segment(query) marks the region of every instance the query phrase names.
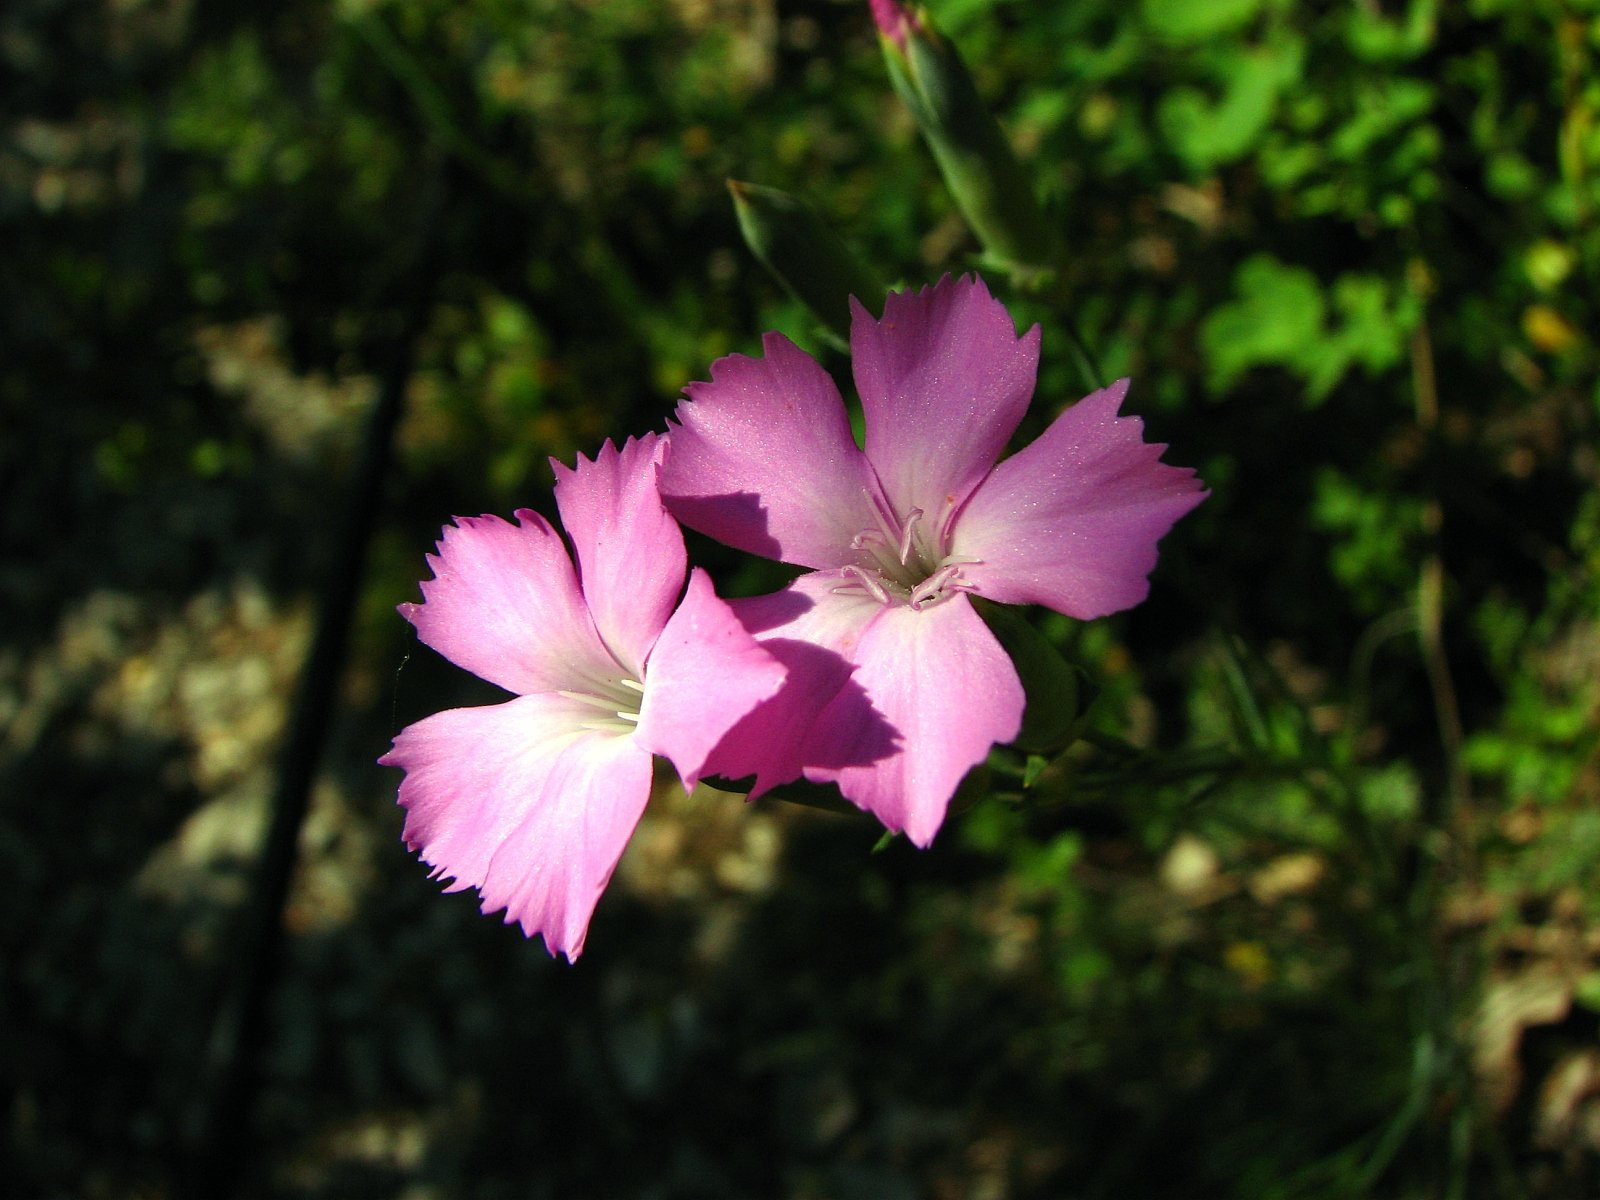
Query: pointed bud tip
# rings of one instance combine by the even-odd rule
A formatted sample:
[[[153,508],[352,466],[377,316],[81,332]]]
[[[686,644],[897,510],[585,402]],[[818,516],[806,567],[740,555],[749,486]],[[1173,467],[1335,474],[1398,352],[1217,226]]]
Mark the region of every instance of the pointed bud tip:
[[[898,0],[869,0],[874,20],[881,35],[894,43],[898,49],[904,51],[906,43],[907,31],[916,27],[916,17]]]

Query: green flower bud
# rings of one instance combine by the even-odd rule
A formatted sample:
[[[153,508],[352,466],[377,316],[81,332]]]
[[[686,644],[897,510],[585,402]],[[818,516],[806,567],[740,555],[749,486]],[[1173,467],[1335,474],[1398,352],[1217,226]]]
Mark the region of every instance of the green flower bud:
[[[874,0],[874,13],[891,82],[912,113],[963,216],[991,259],[1008,270],[1035,274],[1053,269],[1059,259],[1055,236],[1027,176],[995,118],[981,100],[972,79],[953,44],[939,34],[925,9],[910,10],[889,0]]]

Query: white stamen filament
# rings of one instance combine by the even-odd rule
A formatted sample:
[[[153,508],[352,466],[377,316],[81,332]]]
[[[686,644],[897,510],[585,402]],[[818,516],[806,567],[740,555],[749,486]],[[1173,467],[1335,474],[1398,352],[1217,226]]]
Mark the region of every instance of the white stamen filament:
[[[586,731],[613,734],[624,734],[631,733],[639,720],[638,716],[618,712],[615,716],[621,720],[613,719],[600,719],[581,722],[578,727]]]
[[[615,707],[616,701],[613,699],[588,693],[565,690],[558,690],[556,694],[573,701],[609,711]]]
[[[886,504],[870,489],[861,489],[868,501],[878,525],[878,531],[868,530],[857,536],[864,539],[870,536],[875,532],[882,540],[879,544],[886,546],[896,546],[901,538],[897,528],[898,523],[894,518],[892,510],[887,510]]]
[[[642,697],[645,685],[631,678],[622,677],[596,682],[594,691],[557,690],[556,694],[574,702],[598,710],[593,719],[582,721],[579,728],[589,731],[616,734],[630,734],[640,721],[639,706],[631,697]]]

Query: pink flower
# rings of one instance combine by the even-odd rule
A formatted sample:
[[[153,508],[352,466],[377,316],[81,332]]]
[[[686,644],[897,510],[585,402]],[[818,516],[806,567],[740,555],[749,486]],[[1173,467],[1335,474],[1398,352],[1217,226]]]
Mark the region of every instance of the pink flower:
[[[771,734],[756,768],[756,792],[797,776],[836,783],[846,797],[922,847],[934,838],[959,780],[994,746],[1017,736],[1025,700],[1016,670],[969,600],[972,595],[1010,604],[1041,604],[1082,620],[1129,608],[1145,599],[1160,537],[1205,496],[1195,473],[1159,462],[1164,446],[1143,443],[1140,419],[1118,416],[1126,379],[1069,407],[1033,444],[996,463],[1026,411],[1035,382],[1040,330],[1016,338],[1011,318],[978,278],[946,279],[928,290],[890,294],[880,321],[852,299],[852,368],[865,413],[865,450],[857,448],[838,389],[817,363],[780,334],[767,334],[761,360],[735,354],[712,364],[712,382],[691,384],[679,409],[661,487],[667,506],[682,522],[737,548],[811,568],[780,593],[732,604],[749,629],[791,670],[783,690],[739,726],[752,742]]]
[[[668,758],[691,788],[712,749],[741,717],[780,688],[785,670],[750,636],[697,568],[684,588],[686,556],[680,530],[660,502],[655,478],[667,441],[652,434],[616,450],[608,441],[592,463],[579,456],[575,470],[555,465],[557,506],[577,554],[577,571],[557,531],[535,512],[520,510],[516,526],[493,516],[460,519],[443,530],[422,603],[400,606],[425,642],[457,664],[515,695],[500,705],[443,711],[403,729],[381,762],[405,769],[398,799],[407,812],[403,838],[455,890],[476,887],[485,912],[502,909],[530,935],[541,934],[549,950],[575,960],[583,947],[589,921],[649,798],[654,753]],[[738,760],[737,744],[720,751]]]

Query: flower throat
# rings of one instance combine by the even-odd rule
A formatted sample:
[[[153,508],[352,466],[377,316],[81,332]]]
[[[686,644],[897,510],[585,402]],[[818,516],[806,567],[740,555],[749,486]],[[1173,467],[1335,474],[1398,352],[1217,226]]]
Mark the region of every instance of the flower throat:
[[[849,547],[860,555],[859,562],[842,567],[841,572],[849,581],[831,590],[838,594],[865,594],[885,605],[904,604],[919,612],[960,592],[976,591],[975,586],[962,578],[961,568],[981,561],[949,555],[946,551],[950,513],[935,527],[921,508],[912,508],[902,521],[881,497],[863,488],[876,521],[874,525],[853,536]]]

